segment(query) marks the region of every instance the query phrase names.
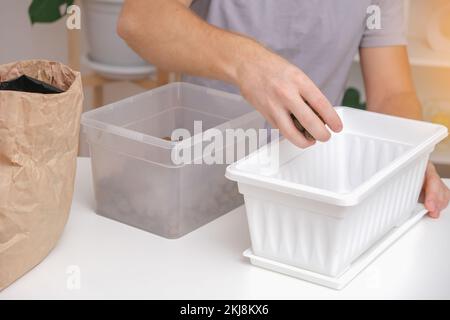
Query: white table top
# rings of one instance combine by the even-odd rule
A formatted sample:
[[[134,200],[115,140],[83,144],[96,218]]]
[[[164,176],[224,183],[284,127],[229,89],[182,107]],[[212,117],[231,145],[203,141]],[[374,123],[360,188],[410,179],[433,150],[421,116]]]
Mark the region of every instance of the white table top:
[[[89,159],[79,158],[75,193],[70,217],[64,233],[57,246],[41,264],[0,293],[0,299],[77,299],[82,298],[217,299],[329,299],[366,298],[385,299],[398,298],[413,299],[450,298],[450,209],[446,210],[438,221],[426,217],[380,256],[342,291],[336,291],[253,266],[241,254],[250,244],[244,207],[239,208],[178,240],[168,240],[95,214]],[[73,270],[79,270],[79,288],[68,285],[78,273],[70,274]]]

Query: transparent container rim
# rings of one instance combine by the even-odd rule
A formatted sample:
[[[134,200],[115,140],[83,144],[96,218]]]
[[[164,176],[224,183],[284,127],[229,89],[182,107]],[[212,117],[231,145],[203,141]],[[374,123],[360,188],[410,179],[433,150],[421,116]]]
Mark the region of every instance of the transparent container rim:
[[[132,104],[136,99],[151,96],[165,90],[169,90],[174,87],[177,91],[177,95],[181,95],[181,89],[186,88],[192,90],[200,91],[205,94],[224,97],[224,98],[241,102],[246,101],[243,97],[239,95],[218,90],[184,82],[174,82],[130,97],[129,97],[87,112],[83,113],[81,117],[81,123],[83,127],[92,128],[107,133],[115,135],[134,141],[161,148],[168,150],[193,148],[197,145],[203,142],[201,138],[202,134],[206,134],[209,130],[214,129],[224,132],[226,129],[239,128],[239,126],[233,126],[233,124],[247,122],[258,119],[261,115],[256,110],[248,112],[236,118],[228,119],[223,117],[224,123],[209,129],[205,130],[198,134],[192,136],[188,139],[181,141],[168,141],[162,138],[142,133],[95,119],[96,115],[113,110],[117,108],[125,108],[127,104]],[[121,154],[154,164],[170,168],[180,168],[191,163],[176,165],[169,165],[134,156],[124,152]],[[220,151],[228,147],[230,143],[223,145]],[[199,157],[190,160],[193,164]]]
[[[177,95],[181,95],[180,91],[183,87],[193,90],[202,91],[207,94],[220,96],[238,101],[245,101],[241,96],[234,94],[192,84],[183,82],[174,82],[149,91],[138,94],[93,110],[88,111],[82,114],[81,123],[83,126],[96,129],[113,134],[139,142],[167,149],[172,149],[177,146],[183,148],[189,145],[193,146],[193,141],[198,141],[198,135],[195,135],[181,142],[168,141],[161,138],[145,134],[116,125],[111,124],[95,119],[96,115],[109,111],[112,109],[121,108],[126,103],[132,103],[137,99],[157,94],[161,91],[167,90],[174,86],[178,91]],[[233,127],[228,124],[248,120],[257,119],[260,114],[256,111],[252,111],[235,118],[227,121],[213,128],[222,130]],[[209,130],[204,130],[203,134]]]

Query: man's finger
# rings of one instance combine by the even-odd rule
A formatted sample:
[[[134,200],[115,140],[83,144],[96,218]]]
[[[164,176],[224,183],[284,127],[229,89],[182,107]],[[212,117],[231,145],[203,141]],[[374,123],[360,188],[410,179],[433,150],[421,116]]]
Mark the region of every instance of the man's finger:
[[[317,140],[325,142],[329,140],[331,136],[330,132],[326,127],[324,123],[314,112],[302,99],[299,95],[295,95],[292,97],[290,97],[291,101],[290,105],[286,107],[288,107],[289,111],[293,113],[295,117],[306,131]]]
[[[439,177],[436,177],[432,172],[427,174],[426,178],[425,193],[425,199],[424,204],[426,208],[429,212],[429,215],[433,218],[438,218],[440,214],[441,206],[440,202],[441,185],[441,181]]]
[[[428,211],[429,216],[433,218],[439,218],[440,214],[440,212],[437,208],[436,203],[434,200],[427,200],[425,203],[425,207]]]
[[[439,178],[440,182],[439,207],[439,211],[441,211],[445,209],[448,205],[449,201],[448,192],[447,194],[448,189],[444,183]]]
[[[289,114],[289,111],[283,109],[278,112],[276,116],[274,116],[276,124],[282,135],[297,146],[301,148],[306,148],[315,144],[315,140],[308,140],[295,126]]]
[[[300,91],[300,95],[304,98],[311,108],[315,110],[322,118],[329,128],[335,132],[339,132],[343,129],[343,125],[341,120],[334,108],[328,100],[323,94],[320,90],[310,79],[305,76],[305,79],[302,80]]]

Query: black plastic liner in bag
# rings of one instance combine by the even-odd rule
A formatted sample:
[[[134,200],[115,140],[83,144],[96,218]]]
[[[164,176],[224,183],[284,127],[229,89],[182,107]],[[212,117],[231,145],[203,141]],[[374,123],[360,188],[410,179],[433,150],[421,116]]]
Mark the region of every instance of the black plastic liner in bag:
[[[26,75],[23,75],[15,79],[3,82],[0,82],[0,90],[16,91],[33,93],[48,94],[55,94],[64,92],[64,91],[56,87],[42,81],[33,78]]]

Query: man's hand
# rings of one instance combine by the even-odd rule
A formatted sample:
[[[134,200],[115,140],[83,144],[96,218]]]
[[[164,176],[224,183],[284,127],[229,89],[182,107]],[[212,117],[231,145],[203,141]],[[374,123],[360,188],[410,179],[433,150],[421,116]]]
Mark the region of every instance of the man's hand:
[[[421,200],[424,204],[426,208],[429,212],[429,216],[433,218],[439,218],[441,210],[445,209],[449,203],[450,197],[450,191],[448,187],[443,183],[436,170],[433,164],[429,162],[426,170],[425,179],[421,195]]]
[[[341,120],[328,100],[309,78],[299,69],[282,58],[268,51],[260,51],[258,55],[253,56],[253,61],[245,63],[238,69],[237,84],[240,88],[242,94],[268,121],[273,127],[278,128],[287,139],[301,148],[305,148],[314,144],[316,140],[321,141],[327,141],[331,135],[326,125],[335,132],[341,131],[343,126]],[[308,139],[295,127],[291,114],[295,116],[303,127],[308,131],[315,140]],[[324,120],[322,121],[318,115]]]
[[[309,140],[295,127],[291,114],[295,116],[304,129],[308,131],[315,140],[324,141],[331,137],[327,126],[336,133],[342,129],[342,124],[336,112],[326,98],[307,76],[299,69],[263,46],[253,39],[214,27],[197,17],[188,7],[192,0],[125,0],[118,24],[118,33],[133,49],[145,59],[163,69],[225,81],[239,87],[244,97],[276,128],[291,142],[302,148],[310,146],[314,140]],[[319,116],[325,121],[320,121]]]

